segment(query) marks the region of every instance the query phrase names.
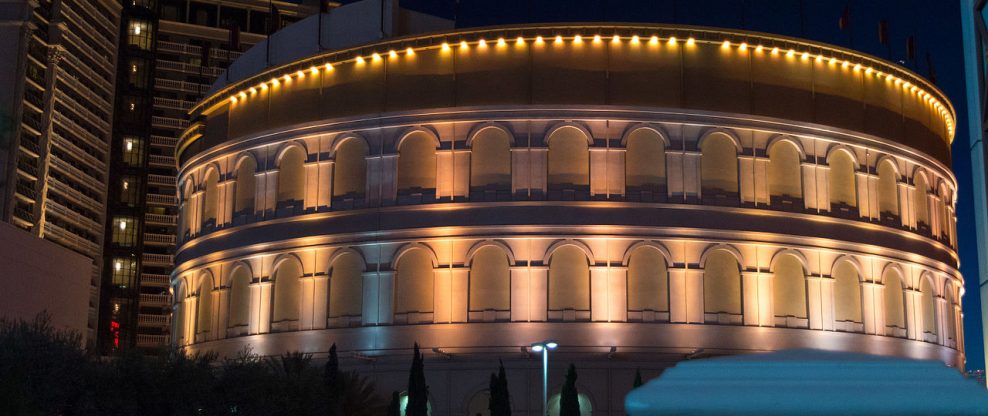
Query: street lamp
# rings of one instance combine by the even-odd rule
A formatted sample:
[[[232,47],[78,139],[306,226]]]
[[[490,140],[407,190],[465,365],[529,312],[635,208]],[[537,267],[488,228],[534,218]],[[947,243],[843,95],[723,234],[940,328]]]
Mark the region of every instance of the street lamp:
[[[548,356],[549,350],[555,349],[558,345],[556,341],[549,340],[544,341],[531,344],[532,350],[537,353],[542,352],[543,373],[542,394],[542,415],[547,416],[548,414],[547,379],[548,361]]]

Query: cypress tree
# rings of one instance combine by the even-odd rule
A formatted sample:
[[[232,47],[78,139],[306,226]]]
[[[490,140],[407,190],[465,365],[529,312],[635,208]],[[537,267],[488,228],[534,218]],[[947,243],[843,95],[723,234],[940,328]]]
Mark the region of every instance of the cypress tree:
[[[578,399],[578,391],[575,383],[577,378],[576,370],[574,365],[570,363],[566,376],[564,384],[561,391],[559,416],[580,416],[580,407]]]
[[[506,373],[502,361],[499,366],[499,370],[497,375],[491,373],[490,390],[491,398],[490,396],[489,408],[491,416],[510,416],[511,412],[510,407],[510,398],[507,383]]]
[[[639,387],[643,384],[642,377],[640,372],[640,368],[637,368],[636,371],[635,378],[633,384],[633,389],[637,389]]]
[[[336,345],[334,342],[329,351],[329,359],[326,365],[324,375],[324,381],[327,389],[328,413],[329,416],[343,416],[344,385],[339,368],[339,364]]]
[[[391,401],[388,407],[387,416],[401,416],[400,401],[400,396],[398,391],[393,391]]]
[[[419,350],[417,343],[415,343],[413,361],[409,377],[408,392],[408,400],[405,411],[405,416],[428,416],[428,388],[424,374],[424,362],[423,357]]]

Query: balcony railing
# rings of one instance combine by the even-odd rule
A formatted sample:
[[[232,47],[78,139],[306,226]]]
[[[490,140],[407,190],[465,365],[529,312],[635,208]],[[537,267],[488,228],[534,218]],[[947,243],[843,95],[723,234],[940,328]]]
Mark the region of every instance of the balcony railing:
[[[184,63],[164,60],[159,60],[155,63],[157,69],[167,70],[199,75],[200,74],[212,77],[218,77],[222,72],[220,68],[198,66]]]
[[[159,127],[183,130],[189,127],[189,122],[185,120],[172,118],[168,117],[154,116],[152,118],[152,125],[155,127]]]
[[[169,255],[157,254],[149,253],[142,254],[143,263],[147,265],[164,266],[172,266],[174,263],[173,256]]]
[[[168,225],[173,226],[177,224],[177,216],[175,215],[156,214],[150,213],[145,213],[145,223],[153,225]]]
[[[140,348],[153,348],[158,347],[164,345],[169,341],[166,335],[157,335],[141,334],[137,334],[136,339],[136,346]]]
[[[176,199],[174,196],[155,194],[147,194],[147,198],[146,200],[149,205],[153,205],[176,206]]]
[[[168,287],[170,284],[170,278],[168,275],[148,273],[141,273],[141,287]]]
[[[164,234],[148,233],[144,233],[144,240],[145,244],[150,245],[175,245],[176,239],[175,235]]]
[[[155,83],[156,88],[172,90],[203,95],[208,91],[209,87],[208,85],[187,82],[156,78]]]
[[[140,306],[171,306],[171,296],[166,294],[140,294]]]
[[[165,98],[159,97],[155,97],[153,102],[155,107],[161,107],[183,111],[187,111],[191,109],[193,105],[193,103],[189,101],[183,100]],[[160,60],[159,63],[160,66]]]
[[[149,164],[157,166],[161,166],[165,167],[174,168],[175,166],[175,161],[174,157],[170,156],[156,155],[149,155]],[[174,186],[174,184],[171,185]]]
[[[177,143],[177,138],[157,135],[150,135],[150,144],[153,146],[170,147],[174,147]]]
[[[138,325],[145,327],[167,327],[169,324],[169,315],[142,314],[138,314]]]
[[[173,176],[165,175],[149,174],[148,177],[148,185],[171,187],[176,187],[176,178]],[[169,167],[175,166],[172,163]],[[172,157],[172,161],[174,160]]]

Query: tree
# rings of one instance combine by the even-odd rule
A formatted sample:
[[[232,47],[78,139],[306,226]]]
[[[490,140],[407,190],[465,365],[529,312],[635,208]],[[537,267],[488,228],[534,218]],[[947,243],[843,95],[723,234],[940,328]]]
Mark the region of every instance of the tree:
[[[419,346],[415,342],[413,360],[410,372],[407,397],[408,399],[405,411],[405,416],[428,416],[428,387],[425,380],[424,371],[424,362],[423,357],[419,350]]]
[[[400,401],[400,396],[398,391],[393,391],[391,401],[388,407],[387,416],[401,416]]]
[[[640,368],[637,368],[636,371],[635,378],[633,384],[633,389],[637,389],[639,387],[643,384],[642,377],[640,372]]]
[[[505,370],[503,366],[503,362],[500,361],[499,370],[496,376],[493,372],[490,377],[490,391],[489,408],[491,416],[510,416],[511,412],[510,407],[510,401]]]
[[[345,386],[339,370],[339,364],[336,345],[334,342],[329,351],[329,358],[324,370],[324,381],[326,386],[328,403],[328,416],[343,416],[343,401],[345,393]]]
[[[382,398],[377,394],[375,384],[363,377],[355,371],[346,371],[340,373],[341,381],[343,386],[342,407],[342,411],[341,415],[352,416],[379,416],[385,409]]]
[[[574,365],[570,364],[566,375],[564,384],[561,391],[559,416],[580,416],[580,407],[578,399],[578,393],[576,385],[577,373]]]

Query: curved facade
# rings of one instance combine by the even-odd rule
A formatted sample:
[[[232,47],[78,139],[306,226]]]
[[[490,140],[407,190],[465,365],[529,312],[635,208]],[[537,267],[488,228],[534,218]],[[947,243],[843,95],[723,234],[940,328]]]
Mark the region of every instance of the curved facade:
[[[561,344],[557,359],[582,363],[581,388],[596,414],[623,414],[620,403],[637,367],[654,372],[692,354],[719,354],[807,347],[933,359],[960,366],[964,360],[960,303],[964,282],[957,268],[954,208],[956,181],[948,167],[954,115],[943,94],[918,76],[878,59],[826,45],[754,33],[670,26],[521,26],[407,38],[314,56],[225,87],[192,111],[197,121],[179,141],[181,229],[173,283],[175,310],[173,340],[190,351],[210,350],[233,356],[247,344],[263,355],[295,350],[322,352],[332,343],[364,360],[377,360],[376,373],[404,374],[409,346],[414,342],[451,361],[432,368],[450,377],[431,381],[434,414],[472,414],[498,357],[535,387],[538,362],[519,350],[538,340],[555,339]],[[538,410],[538,399],[519,389],[519,412]]]

